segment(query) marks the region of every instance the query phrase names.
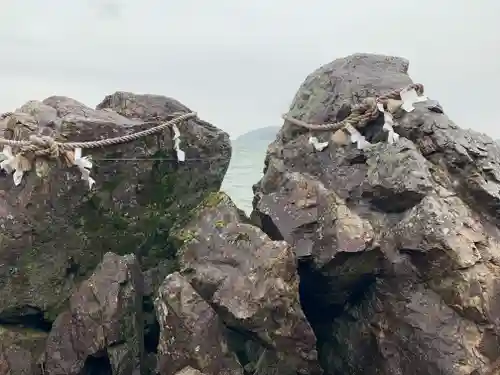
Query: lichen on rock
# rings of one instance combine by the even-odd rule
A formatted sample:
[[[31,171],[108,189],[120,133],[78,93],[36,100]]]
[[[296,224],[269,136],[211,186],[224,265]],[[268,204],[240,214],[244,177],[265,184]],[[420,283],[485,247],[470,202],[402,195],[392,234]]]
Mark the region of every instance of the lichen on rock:
[[[229,350],[238,353],[238,360],[247,372],[263,374],[279,373],[284,374],[321,374],[315,347],[316,339],[302,311],[299,300],[299,281],[296,268],[296,259],[289,245],[283,241],[272,241],[256,227],[250,224],[245,216],[224,193],[214,193],[196,209],[196,213],[183,229],[183,233],[190,232],[190,239],[179,250],[180,272],[196,292],[202,298],[208,303],[227,328]]]
[[[172,143],[172,135],[169,130],[131,142],[88,151],[94,162],[92,174],[97,183],[94,190],[88,192],[88,187],[81,183],[78,171],[51,162],[47,177],[41,178],[33,171],[25,176],[20,186],[14,186],[10,177],[0,177],[2,200],[0,204],[0,223],[2,230],[0,245],[0,324],[7,317],[33,310],[43,313],[45,321],[53,322],[66,307],[67,300],[76,286],[93,272],[106,252],[111,251],[119,255],[135,254],[144,270],[161,264],[170,272],[178,268],[175,254],[177,246],[170,235],[171,229],[190,219],[187,214],[211,192],[218,190],[230,161],[231,150],[228,134],[199,119],[190,119],[179,125],[184,151],[188,154],[185,163],[177,162]],[[70,98],[56,96],[47,98],[42,102],[30,101],[0,122],[3,136],[26,140],[30,134],[49,135],[60,141],[85,141],[113,137],[133,133],[151,126],[148,121],[165,121],[180,113],[192,112],[189,108],[169,97],[118,92],[109,96],[94,110]]]
[[[437,101],[420,99],[408,113],[396,99],[389,104],[396,136],[389,143],[383,113],[358,131],[371,143],[360,149],[347,136],[307,130],[286,121],[274,142],[268,148],[263,179],[254,185],[254,211],[249,219],[219,188],[229,163],[231,148],[227,134],[199,119],[191,119],[179,126],[187,161],[178,164],[169,131],[129,143],[92,151],[96,189],[89,192],[75,171],[50,163],[40,166],[44,173],[28,173],[19,186],[13,186],[11,177],[0,177],[0,343],[0,375],[207,375],[342,374],[365,375],[494,375],[500,367],[499,277],[500,273],[500,146],[485,135],[461,129],[449,119]],[[95,111],[68,97],[51,97],[42,102],[32,101],[0,121],[5,136],[21,140],[34,133],[52,136],[59,140],[86,140],[128,134],[149,126],[145,121],[161,121],[190,110],[172,98],[119,92],[105,98]],[[315,124],[343,121],[362,100],[411,85],[407,59],[373,54],[355,54],[331,62],[309,75],[298,90],[288,115]],[[308,141],[311,136],[329,145],[318,149]]]
[[[80,285],[70,298],[68,310],[60,314],[55,321],[46,342],[45,350],[41,359],[41,366],[46,374],[80,374],[94,357],[109,362],[112,375],[129,375],[137,368],[142,368],[144,356],[142,302],[144,285],[139,263],[133,255],[121,256],[111,253],[106,253],[102,261],[91,277]]]
[[[470,130],[462,130],[448,118],[441,108],[436,111],[436,100],[413,103],[414,111],[394,110],[394,129],[401,137],[393,145],[384,141],[383,114],[360,132],[373,143],[361,151],[351,144],[332,142],[322,151],[313,151],[308,141],[309,132],[286,121],[268,152],[264,177],[254,188],[255,193],[253,219],[274,239],[284,239],[293,244],[295,253],[302,258],[300,265],[302,306],[317,336],[321,363],[327,373],[371,374],[491,374],[500,357],[498,312],[499,240],[500,146],[489,137]],[[338,59],[316,70],[307,77],[297,92],[289,111],[290,116],[311,123],[329,123],[346,117],[350,108],[365,98],[404,88],[412,83],[408,73],[409,61],[399,57],[360,53]],[[328,140],[328,134],[317,133],[321,141]]]
[[[213,308],[195,291],[186,278],[176,272],[167,276],[159,289],[155,304],[160,327],[160,334],[158,350],[158,371],[163,375],[173,375],[186,366],[191,365],[209,375],[243,375],[243,369],[237,360],[235,353],[229,350],[225,333],[226,329],[222,321]]]

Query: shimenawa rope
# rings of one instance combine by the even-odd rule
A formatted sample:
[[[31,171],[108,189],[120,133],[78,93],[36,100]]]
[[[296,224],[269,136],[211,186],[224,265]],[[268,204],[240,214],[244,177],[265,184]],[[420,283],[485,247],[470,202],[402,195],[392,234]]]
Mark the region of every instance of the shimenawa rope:
[[[92,149],[107,146],[127,143],[143,137],[158,133],[167,128],[186,120],[197,116],[197,112],[190,112],[179,116],[169,121],[148,129],[127,135],[99,140],[82,142],[63,142],[55,141],[53,137],[45,136],[30,135],[29,140],[12,140],[0,137],[0,145],[16,147],[20,149],[20,154],[32,153],[36,156],[48,156],[52,158],[57,158],[66,151],[71,151],[78,148],[83,149]],[[287,114],[283,115],[283,119],[293,124],[310,130],[323,131],[334,131],[350,125],[358,129],[363,127],[372,120],[376,119],[379,115],[378,103],[384,104],[390,99],[399,99],[401,90],[392,90],[384,95],[376,97],[365,98],[361,103],[353,107],[350,114],[347,118],[340,122],[324,124],[311,124],[292,117]],[[423,95],[424,89],[423,84],[411,84],[407,89],[415,89],[419,95]],[[7,113],[1,117],[6,117],[12,113]]]
[[[186,120],[197,116],[197,112],[190,112],[179,116],[173,119],[156,126],[134,133],[117,137],[93,141],[77,142],[63,142],[55,141],[52,137],[44,136],[31,135],[28,140],[11,140],[0,137],[0,145],[16,147],[20,148],[20,153],[32,153],[36,156],[48,156],[52,158],[56,158],[66,151],[71,151],[78,148],[83,149],[93,149],[101,147],[126,143],[131,142],[140,138],[161,132],[165,129]]]
[[[148,129],[127,135],[94,141],[78,142],[63,142],[55,141],[52,137],[44,136],[31,135],[29,140],[11,140],[0,137],[0,145],[6,145],[20,148],[20,153],[32,153],[36,156],[49,156],[56,159],[62,152],[73,150],[77,148],[86,149],[92,149],[107,146],[127,143],[138,139],[147,136],[161,132],[166,128],[177,124],[183,121],[197,116],[197,112],[190,112],[179,116],[169,121]],[[311,124],[294,118],[286,114],[282,116],[284,120],[288,121],[293,124],[310,130],[323,131],[334,131],[349,125],[359,129],[363,127],[369,122],[377,118],[380,114],[376,103],[385,103],[389,99],[399,99],[401,90],[392,90],[384,95],[373,98],[366,98],[359,104],[353,107],[349,116],[342,121],[336,123],[320,124]],[[419,95],[423,95],[424,89],[423,84],[412,84],[407,89],[415,89]],[[4,115],[10,115],[10,113]]]
[[[335,131],[350,125],[357,129],[361,129],[369,122],[378,118],[380,112],[377,106],[377,103],[386,104],[389,99],[400,99],[401,89],[397,90],[393,90],[381,96],[365,98],[361,103],[353,107],[349,116],[345,119],[339,122],[324,124],[311,124],[292,117],[287,114],[282,115],[283,119],[293,124],[310,130],[319,131]],[[423,95],[424,89],[423,84],[412,84],[407,87],[408,90],[415,89],[419,95]]]

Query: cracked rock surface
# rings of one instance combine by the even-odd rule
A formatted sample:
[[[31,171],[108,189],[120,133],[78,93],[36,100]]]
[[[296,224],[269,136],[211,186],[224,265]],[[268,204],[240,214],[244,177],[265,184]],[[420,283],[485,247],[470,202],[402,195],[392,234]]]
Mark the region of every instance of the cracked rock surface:
[[[0,226],[2,233],[0,244],[0,324],[25,321],[27,316],[36,316],[39,321],[50,323],[64,310],[66,302],[75,288],[92,273],[107,251],[121,255],[136,253],[143,269],[153,268],[162,260],[170,271],[176,269],[175,252],[176,245],[169,232],[172,228],[189,219],[188,214],[209,193],[218,190],[230,160],[231,150],[228,134],[198,118],[188,120],[178,125],[181,132],[181,145],[188,160],[195,158],[202,161],[178,163],[173,149],[171,129],[127,143],[90,150],[83,150],[83,156],[91,155],[94,164],[91,173],[96,182],[95,189],[91,193],[76,167],[65,167],[52,160],[41,168],[43,178],[36,175],[34,165],[19,186],[14,186],[12,176],[0,171]],[[87,141],[126,135],[152,127],[147,121],[165,121],[174,118],[176,113],[187,113],[192,111],[175,99],[156,95],[140,95],[124,92],[117,92],[108,96],[94,110],[69,97],[53,96],[41,101],[30,101],[0,121],[0,136],[23,141],[33,134],[51,136],[58,141]]]
[[[142,311],[143,279],[139,264],[133,255],[121,257],[112,253],[107,253],[93,275],[81,285],[70,298],[69,309],[58,316],[46,341],[46,348],[42,358],[42,367],[45,373],[52,375],[81,374],[92,358],[105,358],[109,363],[112,373],[118,375],[131,374],[136,368],[140,368],[143,358],[143,322]]]
[[[159,353],[159,373],[166,375],[174,374],[186,366],[191,365],[201,370],[206,374],[243,375],[243,370],[237,360],[235,354],[228,349],[228,345],[225,335],[225,327],[213,308],[199,295],[185,278],[176,272],[167,276],[160,287],[156,301],[156,310],[160,326]]]
[[[389,144],[373,134],[382,133],[383,115],[362,132],[373,145],[359,151],[354,144],[338,144],[329,132],[314,134],[321,141],[331,141],[323,151],[315,151],[308,142],[309,132],[286,122],[268,152],[264,177],[254,188],[255,193],[253,219],[275,240],[286,240],[300,259],[301,292],[303,308],[317,336],[320,361],[328,374],[451,374],[491,374],[500,355],[500,230],[500,147],[491,138],[473,131],[461,129],[447,117],[446,112],[432,110],[437,104],[415,103],[413,112],[396,111],[394,130],[402,137],[397,143]],[[403,58],[369,54],[356,54],[333,61],[310,74],[299,89],[290,108],[290,116],[314,123],[327,123],[346,117],[345,108],[358,103],[366,97],[405,87],[412,82],[407,73],[409,62]]]
[[[259,374],[322,374],[317,359],[316,338],[302,310],[299,300],[299,281],[294,253],[285,241],[272,241],[258,228],[250,224],[245,216],[223,192],[213,195],[205,204],[197,210],[197,214],[178,235],[185,241],[178,254],[182,274],[199,296],[211,306],[210,311],[205,307],[200,308],[195,317],[200,322],[213,315],[212,308],[227,329],[227,345],[237,356],[240,363],[248,373],[252,373],[258,370]],[[205,326],[208,331],[213,323],[206,322]],[[196,301],[195,297],[190,297],[189,301]],[[176,314],[179,318],[185,314]],[[199,337],[195,330],[193,335]]]
[[[360,131],[371,145],[359,151],[343,132],[311,132],[286,122],[267,152],[264,177],[254,186],[254,210],[250,219],[219,190],[232,150],[227,134],[197,118],[179,126],[186,157],[204,159],[199,163],[176,163],[170,132],[94,153],[97,190],[89,192],[74,171],[48,167],[43,179],[28,172],[19,186],[13,186],[11,175],[0,174],[0,375],[497,375],[500,368],[500,146],[485,135],[457,127],[429,91],[429,100],[416,103],[411,113],[399,108],[397,99],[390,103],[399,140],[388,144],[382,114]],[[118,92],[105,98],[95,110],[67,97],[52,97],[40,102],[32,101],[0,120],[3,136],[21,140],[33,133],[71,140],[85,140],[131,133],[148,125],[144,121],[170,119],[175,113],[191,111],[173,98]],[[405,87],[412,82],[407,72],[409,64],[404,58],[369,54],[356,54],[333,61],[310,74],[299,89],[290,108],[290,115],[311,123],[326,123],[345,119],[353,105],[365,98]],[[308,142],[311,134],[329,145],[318,151]],[[133,160],[128,164],[104,161],[117,158]]]

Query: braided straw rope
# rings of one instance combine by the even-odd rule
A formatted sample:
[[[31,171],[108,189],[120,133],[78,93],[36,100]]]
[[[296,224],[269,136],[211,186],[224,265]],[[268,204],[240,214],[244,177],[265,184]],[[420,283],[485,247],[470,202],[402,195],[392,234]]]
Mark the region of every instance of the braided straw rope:
[[[161,132],[165,129],[186,120],[197,116],[197,112],[190,112],[179,116],[173,119],[148,129],[127,135],[99,140],[82,142],[59,142],[48,136],[43,136],[31,135],[29,140],[11,140],[0,137],[0,145],[16,147],[20,148],[20,154],[32,153],[36,156],[48,156],[52,158],[56,158],[67,151],[71,151],[78,148],[85,149],[93,149],[108,146],[128,143],[138,139],[144,137]]]
[[[366,98],[359,104],[353,107],[349,116],[345,119],[339,122],[324,124],[311,124],[294,118],[285,113],[282,117],[283,119],[293,124],[310,130],[321,131],[335,131],[350,125],[358,129],[362,128],[371,121],[377,119],[380,113],[377,106],[377,103],[385,104],[390,99],[400,99],[401,89],[397,90],[392,90],[384,95],[373,98]],[[423,84],[412,84],[408,86],[408,90],[415,89],[419,95],[423,95],[424,89]]]

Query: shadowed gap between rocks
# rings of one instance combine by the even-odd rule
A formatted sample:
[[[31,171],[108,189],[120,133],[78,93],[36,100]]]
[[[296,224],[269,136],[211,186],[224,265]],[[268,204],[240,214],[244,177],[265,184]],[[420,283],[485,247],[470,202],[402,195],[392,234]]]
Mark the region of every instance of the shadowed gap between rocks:
[[[228,348],[234,353],[243,369],[245,375],[253,375],[259,369],[253,366],[256,364],[259,365],[259,358],[263,355],[265,350],[273,350],[273,348],[267,345],[255,335],[250,332],[241,330],[236,327],[230,327],[226,325],[224,334],[227,340]],[[249,351],[247,350],[250,346],[254,349],[250,352],[256,356],[251,356]]]
[[[155,313],[153,300],[152,296],[144,296],[143,299],[142,309],[146,318],[144,326],[144,349],[146,353],[157,353],[158,346],[160,337],[160,326]]]
[[[112,367],[107,352],[100,352],[95,355],[87,357],[82,371],[82,375],[112,375],[113,373]]]
[[[270,216],[258,211],[254,210],[250,218],[250,224],[251,224],[261,229],[271,240],[276,241],[282,241],[285,239],[281,233],[278,228],[275,224]],[[253,204],[256,208],[258,201],[255,197]]]
[[[6,326],[28,328],[35,330],[46,332],[50,332],[53,322],[46,319],[43,312],[39,309],[35,307],[29,306],[24,306],[19,308],[7,310],[0,314],[0,326]]]
[[[361,277],[355,284],[350,286],[349,295],[344,304],[331,304],[325,303],[327,295],[331,294],[332,279],[324,275],[319,271],[313,268],[312,264],[307,261],[299,261],[297,269],[300,277],[299,296],[302,307],[307,318],[315,331],[317,338],[322,335],[322,330],[317,330],[318,326],[330,323],[337,317],[341,315],[345,312],[346,306],[352,307],[357,305],[364,299],[376,280],[376,275],[366,275]],[[340,276],[338,282],[342,283]]]
[[[328,295],[332,295],[332,284],[341,285],[344,281],[341,276],[333,278],[314,267],[314,262],[307,257],[297,259],[297,271],[300,279],[299,288],[299,298],[302,309],[316,336],[320,363],[325,371],[328,367],[322,355],[322,347],[326,345],[332,345],[332,328],[337,318],[345,317],[348,310],[359,305],[366,299],[376,282],[377,276],[373,274],[361,275],[354,284],[349,283],[349,294],[344,303],[328,303]],[[258,224],[262,231],[275,241],[284,240],[284,238],[270,216],[264,214],[260,211],[258,219],[254,221],[254,225]],[[347,262],[349,258],[356,258],[360,254],[349,254],[343,253],[338,255],[335,263],[342,263]],[[327,265],[326,268],[334,269],[336,265]]]

